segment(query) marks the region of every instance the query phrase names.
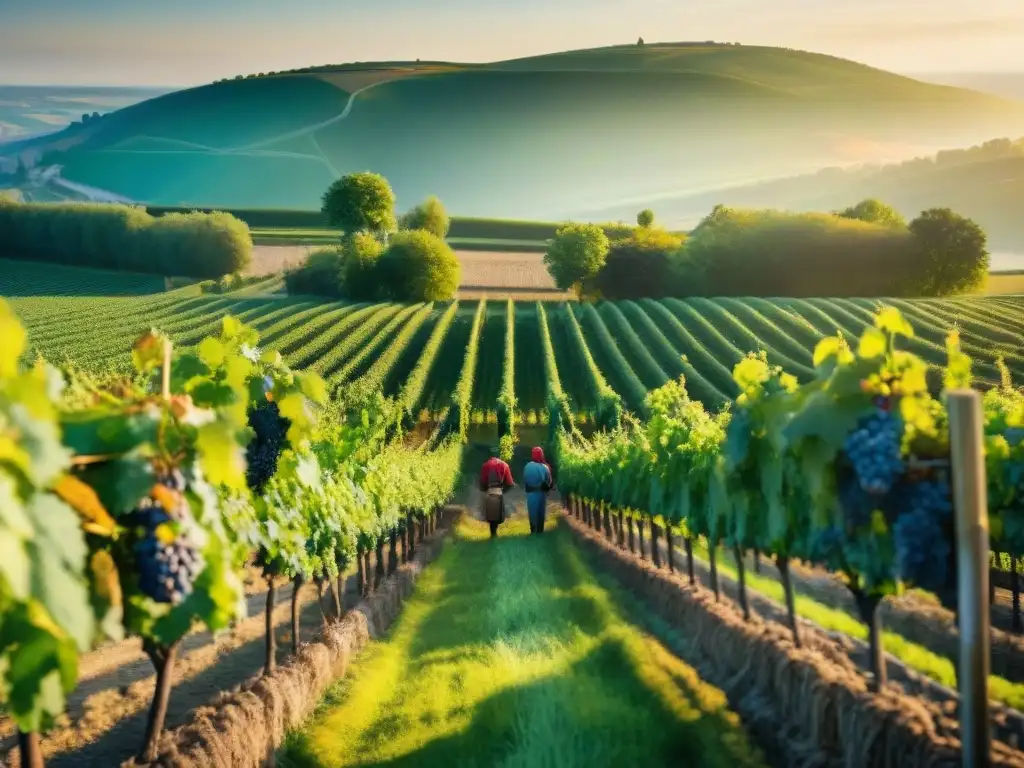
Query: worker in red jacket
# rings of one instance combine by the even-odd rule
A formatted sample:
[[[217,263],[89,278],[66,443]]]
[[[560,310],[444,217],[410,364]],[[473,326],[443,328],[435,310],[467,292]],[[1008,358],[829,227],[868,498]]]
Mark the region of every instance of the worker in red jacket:
[[[481,491],[485,492],[484,503],[484,518],[490,526],[491,538],[497,538],[498,527],[505,518],[504,493],[515,485],[509,465],[497,456],[493,456],[482,465],[479,486]]]

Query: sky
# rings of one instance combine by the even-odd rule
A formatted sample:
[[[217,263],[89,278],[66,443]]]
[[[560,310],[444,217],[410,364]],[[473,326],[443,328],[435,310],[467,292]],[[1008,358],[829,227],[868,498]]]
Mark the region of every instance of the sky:
[[[1024,2],[1018,0],[648,0],[169,0],[0,0],[0,84],[185,86],[243,74],[349,61],[412,60],[492,61],[561,50],[627,43],[642,35],[647,42],[709,40],[790,47],[836,55],[900,73],[1024,71]]]

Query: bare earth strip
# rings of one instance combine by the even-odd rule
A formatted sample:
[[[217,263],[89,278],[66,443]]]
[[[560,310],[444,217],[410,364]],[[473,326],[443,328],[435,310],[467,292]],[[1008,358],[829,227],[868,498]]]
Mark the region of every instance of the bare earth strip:
[[[564,299],[568,295],[558,291],[543,262],[543,253],[459,250],[455,249],[462,266],[462,274],[459,293],[460,298],[471,298],[486,295],[490,296],[509,295],[526,299]],[[247,274],[262,276],[278,272],[302,262],[310,251],[315,250],[317,246],[278,246],[258,245],[253,247],[253,259]]]

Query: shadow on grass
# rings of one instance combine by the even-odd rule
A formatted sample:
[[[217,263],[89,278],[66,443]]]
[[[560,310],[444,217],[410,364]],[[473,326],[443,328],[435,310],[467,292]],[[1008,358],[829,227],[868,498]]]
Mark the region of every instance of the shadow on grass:
[[[486,525],[468,520],[460,524],[457,544],[437,563],[438,581],[419,598],[430,603],[422,616],[390,638],[401,672],[386,683],[375,673],[336,685],[312,728],[291,735],[276,764],[281,768],[321,768],[354,764],[368,766],[553,766],[736,766],[763,765],[722,695],[702,682],[696,673],[647,636],[627,625],[618,604],[625,593],[598,586],[563,528],[538,537],[529,535],[526,521],[512,519],[499,539],[489,540]],[[354,690],[382,684],[394,686],[376,693],[369,709],[345,710],[362,700]]]
[[[607,640],[562,673],[501,691],[476,704],[468,726],[451,735],[431,739],[408,753],[392,758],[359,760],[359,765],[410,768],[417,766],[548,766],[562,768],[609,766],[695,766],[734,765],[743,761],[725,762],[708,753],[706,743],[694,734],[717,716],[697,713],[684,722],[658,699],[640,678],[631,672],[632,662],[619,641]],[[397,708],[383,713],[360,736],[357,752],[367,756],[376,752],[412,728],[434,726],[433,718],[408,718]],[[278,761],[279,768],[327,768],[338,764],[321,761],[300,739],[294,740],[286,756]]]

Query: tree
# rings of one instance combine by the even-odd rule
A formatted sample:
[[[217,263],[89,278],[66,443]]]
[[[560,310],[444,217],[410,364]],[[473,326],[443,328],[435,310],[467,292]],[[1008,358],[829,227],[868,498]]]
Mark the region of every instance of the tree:
[[[865,199],[857,204],[837,213],[841,218],[854,219],[870,223],[895,226],[906,226],[906,222],[903,216],[891,206],[876,199]]]
[[[284,278],[289,295],[308,295],[339,296],[341,291],[342,249],[335,246],[315,250],[308,254],[306,261],[301,265],[285,271]]]
[[[364,300],[375,300],[380,296],[382,289],[378,267],[380,258],[384,251],[384,245],[370,233],[358,233],[343,242],[342,255],[343,293],[350,298]]]
[[[409,230],[399,232],[391,238],[390,243],[377,262],[378,285],[387,296],[397,301],[443,301],[453,298],[461,279],[461,265],[454,253],[444,240],[425,230]]]
[[[644,228],[650,228],[653,224],[655,218],[654,213],[651,209],[644,209],[637,214],[636,220],[639,227]]]
[[[639,37],[637,42],[637,46],[642,46],[644,45],[644,41],[642,37]]]
[[[443,239],[447,237],[450,225],[450,219],[441,201],[436,196],[430,196],[425,201],[402,216],[399,223],[401,229],[412,230],[424,230],[430,232],[436,236]]]
[[[591,224],[568,224],[558,229],[545,254],[544,261],[557,286],[562,290],[572,289],[581,294],[585,282],[597,275],[604,265],[609,251],[609,241],[603,229],[599,226]]]
[[[592,284],[604,299],[657,298],[672,295],[674,283],[673,260],[682,247],[683,238],[659,228],[639,228],[629,235],[611,242],[605,264],[593,279]]]
[[[970,291],[982,285],[988,272],[990,261],[985,233],[977,223],[946,208],[936,208],[924,211],[910,223],[909,229],[916,239],[919,250],[920,266],[920,278],[917,286],[924,295],[936,296]]]
[[[344,176],[332,183],[322,197],[322,210],[330,225],[338,227],[350,235],[362,231],[384,234],[396,231],[396,223],[394,211],[395,195],[386,179],[378,174],[364,172]]]

